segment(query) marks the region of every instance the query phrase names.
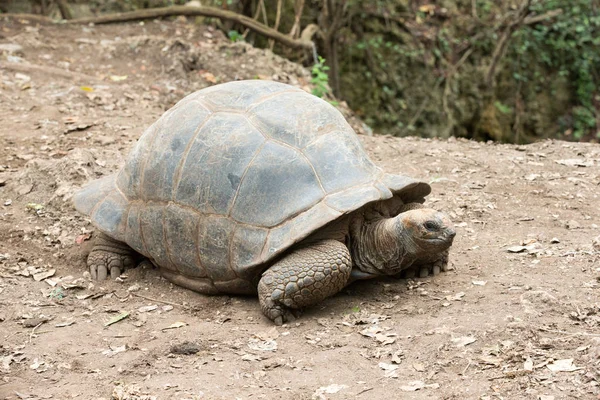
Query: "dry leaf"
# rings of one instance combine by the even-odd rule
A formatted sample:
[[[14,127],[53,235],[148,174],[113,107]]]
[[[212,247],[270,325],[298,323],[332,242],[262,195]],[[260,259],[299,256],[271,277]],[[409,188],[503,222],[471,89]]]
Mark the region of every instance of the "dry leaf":
[[[111,75],[110,78],[112,81],[117,82],[126,80],[129,77],[126,75],[121,76],[117,75]]]
[[[183,327],[187,325],[187,323],[182,321],[179,321],[172,324],[167,327],[166,327],[161,330],[175,329]]]
[[[469,336],[463,336],[465,337],[454,338],[450,340],[457,346],[455,347],[464,347],[475,342],[477,340],[475,337]]]
[[[55,269],[51,269],[51,270],[46,271],[33,274],[33,278],[34,280],[39,282],[40,281],[48,278],[54,275],[56,271]]]
[[[425,365],[419,362],[416,362],[412,365],[415,370],[419,372],[424,372],[425,370]]]
[[[128,317],[130,313],[126,312],[122,312],[122,313],[114,317],[107,322],[104,326],[106,327],[116,323]]]
[[[588,167],[590,167],[594,165],[594,161],[592,160],[580,159],[565,159],[561,160],[557,160],[556,163],[567,166]]]
[[[126,345],[121,345],[123,346],[109,346],[110,348],[106,350],[103,351],[102,354],[108,357],[111,357],[119,353],[124,352],[127,350]]]
[[[206,81],[207,81],[214,84],[218,83],[216,78],[213,74],[209,72],[206,72],[201,75]]]
[[[446,296],[445,299],[449,301],[460,301],[465,295],[465,293],[463,292],[459,292],[458,294]]]
[[[393,378],[398,378],[397,371],[395,371],[399,368],[398,365],[389,364],[387,363],[381,362],[377,365],[385,371],[384,376],[386,377]]]
[[[276,351],[278,347],[276,341],[274,340],[263,341],[259,339],[255,338],[251,338],[248,343],[248,347],[254,350],[259,351]]]
[[[564,359],[560,360],[556,360],[552,363],[545,365],[549,369],[553,372],[571,372],[583,369],[582,367],[576,367],[573,363],[573,359]]]

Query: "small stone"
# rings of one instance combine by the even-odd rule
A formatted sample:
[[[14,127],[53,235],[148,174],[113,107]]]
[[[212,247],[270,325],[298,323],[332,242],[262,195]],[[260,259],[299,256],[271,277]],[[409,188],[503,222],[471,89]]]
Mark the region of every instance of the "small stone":
[[[600,234],[599,236],[592,240],[592,246],[596,251],[600,251]]]
[[[565,223],[565,227],[570,230],[574,229],[578,229],[581,228],[581,224],[574,220],[570,220]]]
[[[186,341],[179,344],[173,345],[170,349],[170,353],[174,354],[187,355],[192,355],[198,353],[201,349],[199,345],[193,342]]]

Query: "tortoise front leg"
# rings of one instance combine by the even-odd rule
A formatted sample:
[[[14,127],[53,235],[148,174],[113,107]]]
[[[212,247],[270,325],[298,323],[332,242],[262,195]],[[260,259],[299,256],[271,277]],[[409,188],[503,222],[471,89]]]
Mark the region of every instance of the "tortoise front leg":
[[[293,311],[316,304],[324,299],[337,293],[348,283],[352,267],[350,252],[343,243],[333,240],[324,240],[296,250],[279,261],[265,271],[258,285],[259,299],[262,311],[266,316],[278,325],[293,319]]]
[[[115,240],[101,232],[95,240],[93,248],[87,258],[87,262],[92,278],[98,280],[104,280],[109,276],[114,279],[118,277],[125,269],[135,267],[137,253],[126,244],[122,242]]]

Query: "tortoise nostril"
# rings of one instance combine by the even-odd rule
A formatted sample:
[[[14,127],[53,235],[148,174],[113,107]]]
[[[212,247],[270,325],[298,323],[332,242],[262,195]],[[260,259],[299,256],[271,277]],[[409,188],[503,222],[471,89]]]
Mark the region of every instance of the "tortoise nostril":
[[[448,228],[446,232],[449,238],[454,238],[456,236],[456,232],[455,230],[450,228],[449,230]]]

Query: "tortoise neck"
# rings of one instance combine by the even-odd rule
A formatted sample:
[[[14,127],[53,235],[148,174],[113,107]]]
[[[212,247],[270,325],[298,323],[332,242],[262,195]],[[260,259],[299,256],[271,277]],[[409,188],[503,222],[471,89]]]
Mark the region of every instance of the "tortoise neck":
[[[406,233],[403,220],[399,215],[393,218],[382,218],[357,224],[352,231],[352,239],[351,250],[353,262],[358,269],[363,272],[376,275],[395,275],[415,261],[411,256],[414,252],[414,243]]]

